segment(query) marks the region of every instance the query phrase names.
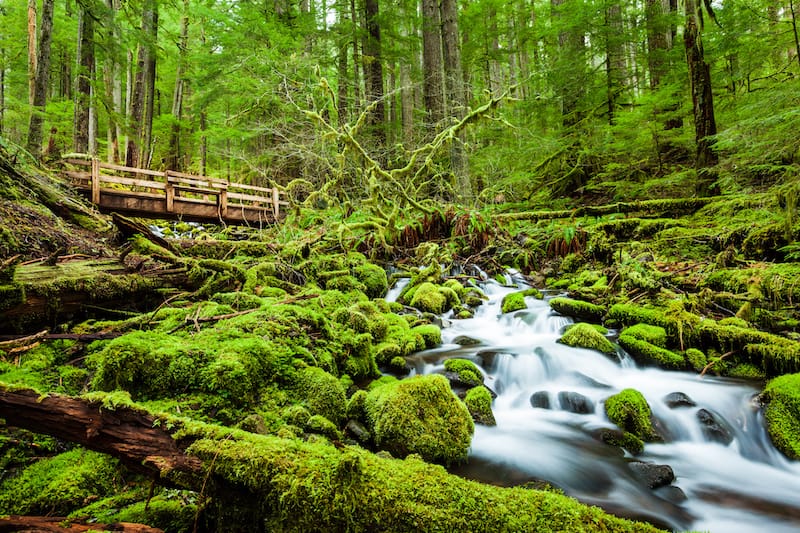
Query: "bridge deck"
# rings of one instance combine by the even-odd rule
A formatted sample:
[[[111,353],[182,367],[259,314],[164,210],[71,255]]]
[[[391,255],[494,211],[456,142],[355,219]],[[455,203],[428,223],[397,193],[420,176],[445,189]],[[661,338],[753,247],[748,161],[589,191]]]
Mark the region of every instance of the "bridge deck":
[[[73,185],[85,195],[102,211],[149,218],[179,218],[190,221],[256,225],[274,222],[282,217],[288,202],[281,199],[281,192],[276,188],[266,188],[229,182],[213,178],[170,171],[163,172],[128,167],[91,160],[70,159],[66,162],[78,168],[88,166],[89,170],[70,170],[66,172]]]

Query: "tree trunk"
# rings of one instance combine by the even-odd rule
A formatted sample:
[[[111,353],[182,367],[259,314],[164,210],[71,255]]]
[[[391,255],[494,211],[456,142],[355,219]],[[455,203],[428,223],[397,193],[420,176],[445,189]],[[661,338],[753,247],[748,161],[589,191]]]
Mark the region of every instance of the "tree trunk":
[[[137,60],[136,71],[131,94],[129,121],[129,136],[126,157],[126,165],[133,167],[142,167],[146,166],[149,153],[152,128],[152,120],[155,74],[155,51],[157,32],[157,4],[155,0],[149,0],[143,8],[141,30],[145,41],[139,46]]]
[[[458,27],[457,0],[441,0],[442,38],[444,64],[445,84],[447,96],[447,109],[448,115],[459,120],[465,116],[466,109],[461,58],[460,37]],[[450,152],[451,166],[454,177],[454,189],[458,199],[464,202],[469,202],[472,198],[472,190],[469,177],[466,151],[464,147],[464,130],[453,138]]]
[[[42,146],[42,132],[49,80],[50,58],[53,24],[54,0],[42,0],[41,29],[37,62],[36,79],[33,102],[33,109],[30,119],[27,143],[27,150],[36,157],[40,157]]]
[[[423,71],[424,80],[423,85],[423,95],[427,117],[426,126],[430,127],[440,122],[444,116],[441,28],[439,5],[437,0],[422,0]]]
[[[607,108],[609,124],[613,125],[619,98],[625,90],[626,72],[624,42],[625,36],[624,32],[621,5],[615,2],[607,8],[605,13],[606,21],[605,27],[606,35],[606,69],[607,91]]]
[[[658,88],[667,72],[667,54],[671,46],[671,34],[666,11],[669,7],[667,0],[647,0],[645,11],[645,21],[647,33],[648,66],[650,87],[654,89]]]
[[[104,68],[104,83],[106,90],[106,100],[111,103],[112,112],[108,114],[107,134],[108,146],[108,162],[116,163],[120,161],[120,143],[123,136],[120,121],[124,112],[122,98],[122,84],[120,62],[116,51],[109,51]],[[107,13],[106,26],[110,34],[110,43],[117,43],[120,39],[120,34],[115,15],[120,8],[120,0],[106,0]]]
[[[686,16],[686,23],[684,31],[684,42],[689,73],[695,126],[696,158],[695,164],[698,169],[706,169],[715,165],[718,161],[717,155],[713,150],[713,141],[710,137],[717,133],[713,104],[713,98],[710,74],[710,68],[704,57],[704,51],[700,33],[700,8],[695,0],[686,0],[685,12]],[[698,188],[701,192],[709,193],[710,176],[701,176]]]
[[[371,133],[379,146],[384,145],[386,140],[386,126],[383,81],[383,73],[381,53],[381,41],[380,28],[378,20],[379,14],[378,0],[365,0],[364,7],[367,35],[365,40],[364,53],[363,57],[366,86],[367,105],[373,107],[366,122],[371,126]]]
[[[149,41],[148,46],[145,65],[146,71],[146,101],[143,128],[142,141],[142,152],[141,157],[143,167],[148,168],[150,167],[152,155],[152,131],[154,115],[156,71],[156,59],[158,24],[158,4],[157,0],[153,0],[148,9],[148,17],[145,35]]]
[[[90,116],[92,80],[95,71],[94,36],[94,17],[90,8],[83,2],[79,7],[77,63],[77,75],[75,91],[74,112],[73,150],[78,153],[90,153]]]
[[[350,8],[352,35],[353,57],[353,100],[351,112],[353,116],[357,116],[361,108],[361,79],[360,70],[361,60],[359,52],[358,25],[358,12],[356,8],[355,0],[350,0]]]
[[[184,77],[185,66],[188,49],[189,14],[189,0],[183,0],[183,15],[181,21],[181,31],[180,35],[178,63],[176,69],[176,78],[172,104],[172,111],[173,123],[171,129],[169,147],[167,155],[166,166],[167,169],[181,171],[183,167],[182,163],[181,144],[181,122],[183,118],[183,104],[185,85],[187,82]]]
[[[569,18],[563,7],[567,0],[551,0],[551,7],[554,19],[567,28],[560,31],[558,37],[558,56],[555,63],[556,69],[555,78],[557,83],[561,101],[562,123],[565,127],[573,127],[583,119],[584,114],[580,109],[580,103],[586,91],[586,66],[584,33]]]
[[[37,9],[36,0],[28,0],[27,17],[28,66],[29,105],[33,105],[35,92],[35,85],[37,74]]]
[[[341,29],[340,40],[338,49],[337,64],[337,107],[338,123],[341,127],[346,124],[348,120],[348,81],[348,40],[346,37],[346,33],[343,29],[346,23],[346,7],[341,0],[337,5],[337,20]]]

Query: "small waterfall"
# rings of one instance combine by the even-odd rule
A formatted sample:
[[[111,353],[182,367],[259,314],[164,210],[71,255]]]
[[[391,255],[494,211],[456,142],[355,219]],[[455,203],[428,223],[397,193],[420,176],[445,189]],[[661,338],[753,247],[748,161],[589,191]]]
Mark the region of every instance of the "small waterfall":
[[[598,505],[616,514],[646,520],[674,530],[691,529],[716,532],[800,531],[800,463],[787,460],[773,447],[765,431],[762,413],[752,402],[758,388],[741,381],[639,367],[623,352],[615,359],[590,350],[572,348],[556,342],[569,319],[554,315],[546,302],[527,297],[528,309],[504,315],[499,309],[503,295],[518,289],[487,282],[482,288],[489,298],[471,320],[455,320],[442,332],[443,346],[419,355],[430,363],[422,371],[435,371],[448,357],[466,357],[478,362],[485,374],[485,384],[498,394],[493,404],[497,427],[476,426],[469,462],[455,471],[461,475],[497,484],[516,485],[542,480],[587,503]],[[639,390],[649,403],[666,442],[646,444],[644,453],[636,457],[599,441],[598,431],[615,428],[604,415],[604,399],[627,387]],[[651,490],[641,479],[638,462],[668,465],[675,473],[675,482]],[[466,347],[452,343],[459,336],[468,336],[477,343]],[[668,400],[672,393],[682,393],[688,400]],[[508,281],[517,281],[512,273]]]

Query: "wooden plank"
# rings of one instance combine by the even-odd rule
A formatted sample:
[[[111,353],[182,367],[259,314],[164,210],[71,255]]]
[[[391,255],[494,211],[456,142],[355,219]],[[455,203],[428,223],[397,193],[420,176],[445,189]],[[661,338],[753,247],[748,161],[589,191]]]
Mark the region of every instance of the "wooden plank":
[[[269,193],[274,189],[257,186],[245,184],[237,183],[231,183],[229,188],[234,189],[232,188],[238,189],[261,192],[265,193]]]
[[[174,206],[175,192],[173,184],[168,182],[165,186],[166,202],[166,211],[170,213],[174,212]]]
[[[227,209],[228,205],[227,200],[227,190],[223,190],[218,197],[219,216],[223,218],[227,217]]]
[[[276,219],[278,219],[280,210],[279,205],[279,192],[277,188],[273,188],[272,192],[273,208],[273,214]]]
[[[204,180],[218,184],[227,186],[228,182],[222,179],[205,176],[189,174],[170,170],[167,170],[166,174],[168,178],[172,177],[188,179],[193,180]]]
[[[170,176],[166,179],[173,183],[194,186],[222,189],[227,189],[228,186],[227,182],[222,182],[206,179],[190,179]]]
[[[132,173],[137,174],[141,174],[158,177],[164,178],[164,173],[147,169],[143,169],[128,167],[104,162],[100,164],[100,168],[119,171]]]
[[[101,174],[100,179],[102,183],[106,183],[148,188],[159,190],[164,190],[166,186],[165,182],[161,182],[116,176]]]
[[[229,198],[238,200],[243,201],[248,201],[257,202],[263,204],[272,204],[273,200],[272,200],[271,196],[257,196],[239,193],[228,191]]]

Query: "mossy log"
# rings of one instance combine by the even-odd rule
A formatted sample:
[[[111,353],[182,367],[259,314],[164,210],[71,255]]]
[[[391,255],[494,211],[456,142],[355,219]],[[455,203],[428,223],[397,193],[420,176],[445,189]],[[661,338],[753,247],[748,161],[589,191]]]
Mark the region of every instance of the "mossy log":
[[[182,288],[190,285],[186,269],[182,267],[172,269],[135,273],[128,272],[125,266],[117,260],[103,260],[75,261],[54,265],[32,264],[17,268],[14,284],[20,288],[19,295],[10,306],[0,306],[0,333],[6,334],[21,333],[52,324],[88,307],[102,308],[118,310],[130,308],[132,304],[151,301],[158,290],[164,288]]]
[[[473,482],[448,474],[443,467],[426,463],[414,456],[401,460],[383,458],[354,446],[337,446],[325,440],[312,442],[261,435],[195,422],[157,417],[113,395],[79,398],[51,394],[43,397],[33,390],[0,389],[0,416],[12,425],[55,436],[113,456],[133,470],[149,474],[160,483],[170,483],[203,492],[213,500],[227,500],[228,513],[238,519],[227,523],[233,531],[475,531],[476,524],[488,531],[585,531],[656,532],[655,527],[614,517],[594,507],[585,506],[561,494],[517,488],[506,489]]]
[[[688,198],[647,200],[631,202],[621,202],[598,206],[585,205],[571,210],[541,211],[506,213],[495,215],[494,219],[501,222],[524,220],[531,221],[574,218],[586,216],[600,216],[621,213],[638,213],[671,217],[692,213],[710,203],[719,199],[715,197],[706,197],[704,198]]]
[[[0,533],[21,532],[52,533],[77,533],[103,531],[122,533],[163,533],[163,530],[145,525],[125,522],[121,522],[112,524],[84,523],[67,519],[63,517],[17,516],[12,515],[0,517]]]

